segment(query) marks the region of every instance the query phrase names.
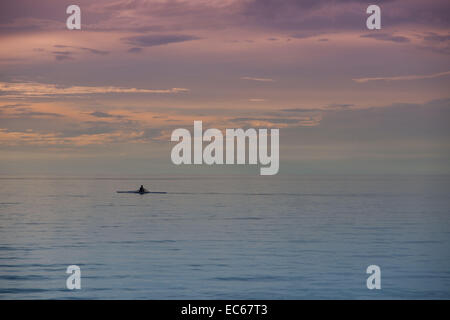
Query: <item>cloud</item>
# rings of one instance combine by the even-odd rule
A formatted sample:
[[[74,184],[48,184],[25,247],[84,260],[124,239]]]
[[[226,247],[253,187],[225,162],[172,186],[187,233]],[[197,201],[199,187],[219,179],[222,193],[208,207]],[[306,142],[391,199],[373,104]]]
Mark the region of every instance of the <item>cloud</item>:
[[[0,110],[4,118],[12,119],[13,118],[27,119],[32,118],[39,118],[46,117],[44,118],[53,117],[63,117],[63,115],[58,113],[42,111],[38,111],[33,109],[29,107],[29,104],[12,104],[0,106],[0,108],[4,108],[6,112],[1,109]]]
[[[266,101],[265,99],[257,98],[252,98],[247,100],[250,102],[262,102]]]
[[[421,49],[429,50],[436,53],[448,55],[450,54],[450,35],[448,32],[440,34],[433,32],[426,32],[418,36],[424,42],[417,47]]]
[[[280,148],[285,159],[291,158],[296,164],[295,171],[300,166],[302,170],[308,170],[308,166],[322,173],[333,171],[344,173],[395,173],[436,173],[441,174],[450,172],[449,160],[450,154],[450,128],[447,123],[450,116],[450,99],[441,99],[422,104],[402,103],[361,109],[339,110],[324,113],[322,119],[317,126],[291,126],[283,129],[283,141]]]
[[[16,34],[32,33],[41,32],[47,30],[56,30],[60,29],[60,22],[55,19],[55,20],[39,17],[26,17],[28,18],[20,17],[16,18],[11,21],[7,21],[12,17],[10,16],[5,19],[0,18],[0,30],[0,34],[9,34],[7,35]],[[23,6],[32,7],[34,3],[29,3],[26,5],[22,3],[20,6],[22,11],[26,11]],[[1,18],[2,14],[11,15],[12,13],[4,10],[3,6],[0,11],[0,16]]]
[[[287,124],[287,123],[291,124],[294,123],[298,123],[299,121],[298,119],[284,118],[232,118],[234,119],[230,119],[230,121],[235,122],[242,122],[257,121],[261,121],[273,123],[283,123]]]
[[[312,123],[317,124],[314,120],[309,117],[300,117],[296,118],[288,117],[290,118],[272,117],[263,118],[243,117],[234,118],[228,119],[231,123],[240,123],[249,126],[261,127],[267,125],[267,126],[280,125],[284,127],[289,126],[296,126],[311,125]]]
[[[85,47],[72,46],[62,45],[54,45],[55,48],[67,48],[78,49],[84,51],[86,51],[93,54],[101,55],[105,55],[109,54],[109,51],[101,50]]]
[[[139,53],[143,51],[144,50],[140,47],[131,47],[133,48],[129,48],[127,51],[127,52],[132,53]]]
[[[45,134],[39,133],[35,133],[31,131],[26,132],[20,131],[14,131],[8,130],[4,128],[0,128],[0,142],[3,146],[14,145],[25,145],[30,143],[37,145],[48,145],[52,143],[55,139],[55,135],[51,133]]]
[[[335,1],[325,0],[215,0],[182,0],[172,1],[150,0],[98,0],[94,2],[89,0],[78,0],[77,4],[83,9],[83,28],[87,31],[103,31],[110,32],[125,31],[142,33],[150,31],[163,32],[186,30],[214,30],[238,26],[245,28],[286,31],[293,34],[302,29],[305,33],[325,30],[335,32],[361,29],[367,16],[365,10],[369,3],[365,1],[355,0]],[[30,1],[5,1],[0,12],[0,20],[3,24],[0,28],[0,32],[15,30],[22,32],[44,30],[61,30],[61,14],[65,12],[66,4],[50,0]],[[421,0],[377,0],[377,4],[382,4],[383,26],[408,26],[412,24],[445,27],[449,26],[448,14],[450,7],[448,0],[425,1]]]
[[[47,112],[26,111],[25,111],[20,112],[14,113],[11,115],[18,117],[24,118],[33,117],[42,117],[40,116],[49,117],[63,117],[63,115],[55,113]]]
[[[0,117],[0,143],[4,146],[28,146],[32,145],[46,147],[59,146],[72,147],[92,145],[103,145],[109,143],[134,142],[144,142],[157,139],[159,137],[156,133],[163,130],[155,126],[153,131],[155,132],[154,136],[146,135],[144,137],[144,132],[149,130],[145,124],[138,121],[123,120],[114,122],[100,120],[98,121],[80,121],[80,119],[69,116],[56,118],[29,116],[28,115],[17,117]],[[42,114],[37,111],[32,114]]]
[[[0,128],[0,143],[4,146],[30,146],[53,147],[77,147],[93,145],[103,146],[109,144],[128,142],[132,141],[136,142],[142,139],[142,132],[130,131],[114,131],[112,132],[94,128],[91,132],[86,133],[73,131],[65,134],[46,133],[42,133],[30,131],[12,131]]]
[[[111,133],[119,131],[119,127],[116,125],[109,122],[101,121],[88,121],[82,122],[76,125],[71,127],[65,128],[59,132],[58,131],[58,136],[65,138],[68,137],[73,137],[102,134]]]
[[[303,139],[310,139],[311,144],[319,141],[329,144],[338,140],[353,142],[351,141],[367,142],[376,140],[381,142],[385,141],[394,142],[392,141],[407,140],[419,144],[420,141],[429,140],[449,141],[450,135],[450,128],[448,125],[448,121],[450,114],[450,99],[443,99],[428,102],[424,104],[399,103],[385,106],[373,107],[362,109],[347,109],[334,111],[325,113],[319,125],[315,128],[311,128],[314,132],[309,132],[303,131]]]
[[[313,112],[323,111],[325,109],[317,108],[313,108],[315,109],[309,108],[289,108],[287,109],[281,109],[282,112],[302,113]]]
[[[385,33],[369,33],[371,34],[365,34],[360,36],[363,38],[371,38],[376,40],[387,41],[398,43],[405,43],[410,42],[410,39],[406,37],[402,36],[397,36]]]
[[[95,111],[88,114],[94,117],[101,118],[118,118],[120,119],[124,117],[125,116],[119,115],[115,115],[108,113],[99,111]]]
[[[109,51],[100,50],[86,47],[73,46],[63,45],[53,45],[53,48],[58,49],[67,49],[65,50],[57,50],[49,51],[42,48],[34,48],[32,51],[42,53],[48,52],[54,56],[55,60],[60,61],[70,60],[74,60],[76,55],[80,54],[82,52],[88,52],[92,54],[99,55],[105,55],[109,54]]]
[[[84,47],[79,47],[79,49],[90,52],[90,53],[100,55],[105,55],[109,54],[109,51],[107,51],[95,49]]]
[[[438,34],[434,32],[426,32],[424,36],[423,37],[424,40],[428,41],[439,42],[443,42],[450,41],[450,34]]]
[[[352,107],[355,105],[353,104],[346,104],[332,103],[334,104],[329,104],[329,105],[325,107],[327,108],[336,109],[340,109]]]
[[[59,95],[75,95],[98,94],[118,93],[129,94],[133,93],[166,94],[171,94],[184,93],[189,91],[189,89],[183,88],[157,89],[149,89],[129,88],[109,86],[69,86],[65,87],[54,84],[48,84],[33,82],[0,82],[0,93],[3,97],[12,98],[35,97],[45,97]]]
[[[14,109],[20,107],[25,107],[29,106],[29,104],[15,103],[17,104],[13,104],[1,105],[0,108],[10,109],[10,108]]]
[[[273,82],[276,80],[269,78],[253,77],[241,77],[242,80],[247,80],[261,82]]]
[[[334,103],[326,106],[322,108],[295,108],[281,109],[280,111],[284,112],[297,113],[304,113],[319,112],[323,112],[346,109],[354,106],[354,104],[340,104]]]
[[[96,117],[103,118],[108,118],[113,117],[112,115],[104,112],[96,111],[94,112],[89,113],[89,115]]]
[[[357,78],[351,79],[354,81],[359,83],[363,83],[371,81],[393,81],[412,80],[429,79],[441,77],[445,76],[450,75],[450,71],[445,71],[447,72],[433,73],[435,74],[425,75],[412,75],[404,76],[382,77],[373,77],[361,78]]]
[[[69,51],[53,51],[52,53],[57,61],[72,60],[74,59],[72,55],[73,55],[73,53]]]
[[[283,146],[294,146],[303,150],[312,150],[315,156],[327,159],[335,155],[348,159],[360,156],[363,151],[368,153],[370,159],[374,159],[381,150],[379,156],[392,157],[401,152],[405,152],[405,157],[412,157],[411,153],[415,152],[421,156],[426,157],[426,153],[440,143],[442,148],[434,151],[443,154],[449,150],[448,140],[450,136],[448,121],[450,113],[450,99],[433,101],[425,104],[398,104],[360,109],[350,109],[351,103],[331,104],[319,109],[282,109],[287,114],[276,112],[259,116],[246,115],[240,116],[227,116],[223,113],[211,115],[204,119],[210,126],[223,129],[236,127],[247,128],[283,128]],[[36,114],[31,117],[12,118],[0,117],[0,144],[7,146],[72,147],[121,143],[145,143],[151,140],[169,141],[171,130],[180,127],[191,128],[194,117],[175,115],[171,110],[164,114],[145,111],[134,120],[118,119],[111,121],[115,114],[99,110],[81,114],[85,116],[80,121],[80,114],[68,114],[63,117],[39,116],[38,113],[44,114],[46,110],[39,110],[39,104],[35,110],[27,110]],[[319,116],[310,116],[305,112],[326,111]],[[84,121],[90,117],[95,117],[95,121]],[[17,109],[22,110],[23,106],[17,103]],[[335,106],[333,110],[328,106]],[[164,124],[164,120],[171,121]]]
[[[296,33],[291,35],[292,38],[299,39],[306,39],[314,37],[321,35],[322,35],[326,32],[320,32],[310,31],[306,31],[308,32]],[[328,41],[328,39],[320,39],[317,41]]]
[[[188,35],[170,34],[172,35],[150,35],[136,36],[124,38],[122,40],[132,45],[136,46],[140,46],[147,47],[165,45],[173,43],[177,43],[195,40],[201,39],[199,37]]]

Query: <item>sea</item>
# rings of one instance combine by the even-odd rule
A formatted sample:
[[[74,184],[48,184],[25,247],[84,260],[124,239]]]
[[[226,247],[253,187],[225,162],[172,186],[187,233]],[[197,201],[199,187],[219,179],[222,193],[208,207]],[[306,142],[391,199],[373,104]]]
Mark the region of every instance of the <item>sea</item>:
[[[231,176],[216,176],[77,177],[61,176],[0,177],[0,299],[450,299],[450,176],[406,175],[372,176],[354,175]],[[81,288],[70,290],[67,286],[67,268],[72,265],[79,266]],[[369,289],[367,268],[373,264],[379,267],[380,289]],[[152,191],[166,191],[168,194],[122,194],[115,191],[136,189],[142,184]]]

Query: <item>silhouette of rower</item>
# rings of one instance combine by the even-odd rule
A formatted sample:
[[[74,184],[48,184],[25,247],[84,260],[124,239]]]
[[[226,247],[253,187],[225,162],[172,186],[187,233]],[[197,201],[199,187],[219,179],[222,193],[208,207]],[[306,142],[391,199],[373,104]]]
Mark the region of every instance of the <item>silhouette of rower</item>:
[[[139,193],[144,193],[146,190],[143,186],[142,184],[139,189]]]

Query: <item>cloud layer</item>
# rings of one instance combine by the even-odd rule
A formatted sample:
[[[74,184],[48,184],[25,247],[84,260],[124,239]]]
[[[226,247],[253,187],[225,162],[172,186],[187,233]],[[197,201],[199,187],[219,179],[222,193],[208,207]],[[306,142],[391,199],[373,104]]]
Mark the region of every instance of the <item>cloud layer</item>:
[[[1,1],[0,16],[0,158],[20,153],[21,159],[32,158],[36,149],[50,157],[63,148],[70,159],[82,153],[91,158],[102,152],[136,158],[144,153],[149,159],[166,156],[161,146],[169,147],[168,138],[172,130],[179,127],[190,128],[194,120],[202,120],[205,126],[217,128],[250,127],[281,128],[282,156],[299,161],[308,156],[315,159],[344,159],[350,163],[364,154],[366,159],[398,157],[404,159],[445,159],[448,155],[448,105],[450,37],[450,2],[446,0],[378,0],[382,13],[382,30],[366,29],[367,1],[307,0],[171,0],[78,0],[82,13],[82,31],[68,31],[65,25],[67,3],[51,0]],[[150,143],[152,148],[144,151],[142,146]]]
[[[7,98],[39,97],[44,97],[64,95],[76,95],[99,94],[108,94],[112,93],[129,94],[141,93],[156,94],[171,94],[184,93],[189,91],[189,89],[183,88],[157,89],[150,89],[128,88],[108,86],[109,87],[99,86],[73,86],[63,87],[56,84],[48,84],[32,82],[0,82],[0,94]]]

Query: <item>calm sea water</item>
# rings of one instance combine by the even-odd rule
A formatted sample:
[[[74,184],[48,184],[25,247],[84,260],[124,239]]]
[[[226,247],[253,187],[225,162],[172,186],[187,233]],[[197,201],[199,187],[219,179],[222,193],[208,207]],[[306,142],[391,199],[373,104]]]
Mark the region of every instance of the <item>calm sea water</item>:
[[[242,177],[148,178],[107,178],[97,179],[45,178],[0,178],[0,298],[7,299],[98,299],[311,299],[450,298],[450,176],[319,176],[273,177],[246,176]],[[81,266],[81,290],[66,290],[66,267],[73,264]],[[373,263],[381,267],[381,290],[367,290],[365,269]],[[162,195],[117,194],[115,190],[131,190],[137,188],[141,183],[156,191],[169,191]]]

